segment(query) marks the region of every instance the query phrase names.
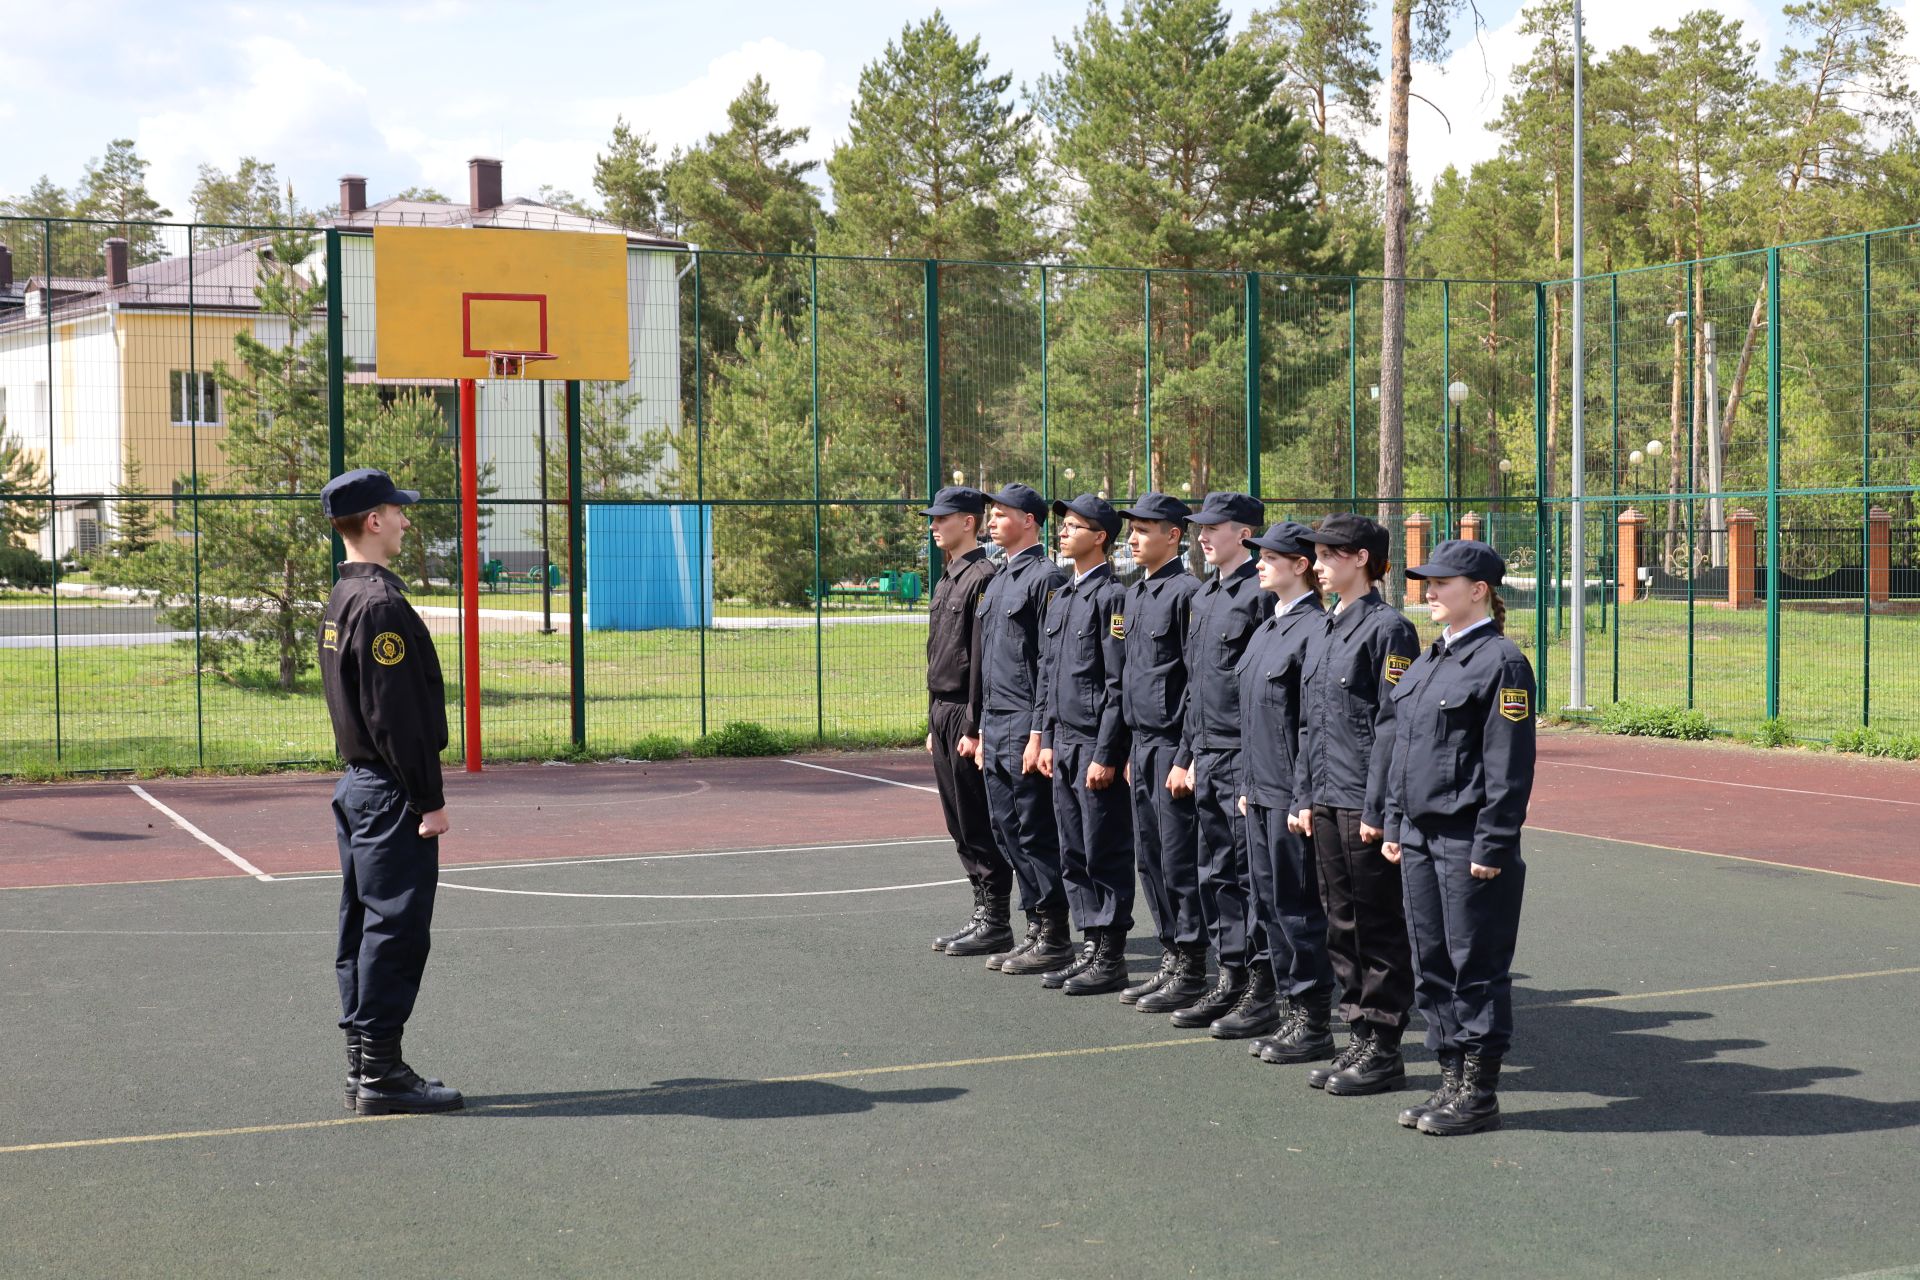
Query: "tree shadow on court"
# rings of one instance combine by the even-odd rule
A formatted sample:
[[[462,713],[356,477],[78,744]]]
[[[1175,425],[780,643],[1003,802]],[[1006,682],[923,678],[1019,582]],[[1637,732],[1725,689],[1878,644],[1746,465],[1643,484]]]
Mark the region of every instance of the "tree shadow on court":
[[[1701,1039],[1657,1034],[1661,1029],[1714,1017],[1703,1011],[1647,1008],[1639,1003],[1577,1005],[1570,1002],[1621,994],[1604,990],[1515,990],[1516,1043],[1502,1073],[1501,1088],[1510,1096],[1525,1092],[1593,1095],[1607,1100],[1598,1104],[1538,1110],[1517,1106],[1504,1112],[1505,1128],[1570,1133],[1627,1133],[1696,1132],[1711,1136],[1805,1136],[1885,1131],[1920,1126],[1920,1100],[1890,1103],[1808,1089],[1822,1082],[1861,1076],[1858,1069],[1831,1065],[1772,1067],[1722,1056],[1767,1048],[1767,1042],[1753,1039]]]
[[[468,1112],[494,1117],[647,1115],[688,1116],[728,1120],[772,1119],[859,1114],[886,1104],[924,1104],[950,1101],[965,1095],[966,1089],[951,1087],[870,1090],[823,1081],[772,1081],[694,1077],[665,1080],[641,1089],[507,1094],[468,1099]]]

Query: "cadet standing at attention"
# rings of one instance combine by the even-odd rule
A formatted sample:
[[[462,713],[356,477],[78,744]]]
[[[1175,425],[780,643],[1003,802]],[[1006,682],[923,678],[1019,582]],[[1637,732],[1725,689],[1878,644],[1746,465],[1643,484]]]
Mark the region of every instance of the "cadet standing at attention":
[[[1162,956],[1157,972],[1120,992],[1120,999],[1148,1012],[1164,1012],[1188,1006],[1206,993],[1207,944],[1199,899],[1197,827],[1191,788],[1171,791],[1167,784],[1178,755],[1187,688],[1186,647],[1190,599],[1201,583],[1188,570],[1180,551],[1190,509],[1183,501],[1161,493],[1146,492],[1120,514],[1130,521],[1129,546],[1144,574],[1127,589],[1117,629],[1124,638],[1123,716],[1132,740],[1127,772],[1139,877],[1155,920]]]
[[[1125,943],[1131,930],[1136,885],[1130,803],[1123,778],[1129,744],[1120,706],[1124,657],[1122,627],[1124,590],[1107,562],[1122,522],[1114,507],[1095,494],[1053,503],[1060,549],[1073,563],[1073,579],[1056,593],[1046,615],[1040,671],[1042,726],[1040,773],[1051,779],[1066,892],[1073,916],[1086,937],[1081,953],[1069,964],[1044,974],[1043,985],[1077,996],[1115,992],[1128,984]]]
[[[1376,586],[1388,573],[1389,533],[1372,520],[1350,513],[1327,516],[1310,538],[1319,547],[1316,566],[1322,589],[1339,597],[1320,634],[1312,639],[1302,676],[1302,747],[1296,768],[1295,828],[1314,843],[1328,923],[1328,951],[1341,991],[1340,1014],[1350,1030],[1349,1043],[1330,1065],[1309,1072],[1308,1084],[1336,1095],[1365,1095],[1401,1087],[1406,1076],[1399,1048],[1412,1002],[1412,975],[1398,867],[1382,856],[1386,774],[1393,728],[1391,693],[1418,652],[1417,634],[1409,621],[1381,597]]]
[[[990,496],[989,537],[1006,552],[1004,563],[985,587],[977,609],[982,665],[981,743],[975,755],[984,770],[987,799],[997,845],[1012,865],[1029,922],[1024,940],[1010,950],[989,956],[986,967],[1012,974],[1043,973],[1066,964],[1073,956],[1050,782],[1038,772],[1042,728],[1037,698],[1041,626],[1046,608],[1066,579],[1038,541],[1047,506],[1038,492],[1016,482]]]
[[[1271,611],[1272,597],[1258,590],[1255,569],[1244,544],[1263,519],[1264,505],[1245,493],[1213,492],[1189,521],[1200,528],[1195,538],[1216,575],[1197,590],[1191,601],[1187,655],[1189,676],[1181,758],[1168,783],[1174,790],[1191,790],[1195,798],[1198,830],[1200,898],[1219,966],[1217,983],[1198,1001],[1175,1012],[1170,1020],[1179,1027],[1207,1026],[1220,1039],[1259,1036],[1275,1030],[1280,1022],[1274,982],[1265,954],[1254,954],[1250,914],[1251,886],[1245,823],[1239,809],[1242,739],[1237,668],[1251,635]]]
[[[448,741],[443,680],[433,642],[389,567],[410,524],[402,508],[419,500],[418,492],[398,489],[383,471],[362,469],[341,474],[322,488],[321,505],[345,543],[347,559],[329,596],[320,626],[319,666],[338,754],[346,766],[332,803],[342,876],[336,972],[347,1044],[349,1103],[362,1115],[453,1110],[464,1105],[461,1093],[415,1073],[402,1058],[402,1032],[416,1000],[428,952],[438,870],[438,837],[449,830],[439,758]]]
[[[1512,1034],[1511,973],[1526,873],[1520,845],[1535,769],[1534,673],[1522,651],[1503,634],[1505,608],[1496,590],[1507,567],[1494,548],[1477,541],[1443,540],[1427,564],[1407,569],[1409,578],[1426,579],[1432,619],[1445,627],[1440,639],[1412,665],[1393,692],[1396,731],[1388,777],[1383,855],[1401,866],[1416,979],[1415,999],[1427,1024],[1427,1043],[1442,1064],[1441,1086],[1426,1101],[1400,1113],[1400,1124],[1439,1136],[1463,1135],[1500,1127],[1497,1080]]]
[[[1313,851],[1290,825],[1300,724],[1300,679],[1309,638],[1325,626],[1314,564],[1316,549],[1306,525],[1284,520],[1244,544],[1258,556],[1259,587],[1276,598],[1277,610],[1252,636],[1238,671],[1244,726],[1242,811],[1246,816],[1254,895],[1252,917],[1264,940],[1282,1008],[1282,1025],[1271,1035],[1252,1041],[1253,1055],[1272,1063],[1304,1062],[1334,1056],[1329,1023],[1334,980],[1326,949],[1327,920],[1320,894]]]
[[[973,891],[973,914],[961,929],[933,940],[933,950],[960,956],[992,954],[1012,946],[1009,901],[1014,873],[994,842],[983,776],[973,757],[978,747],[981,698],[979,635],[976,614],[980,596],[995,571],[979,539],[987,496],[976,488],[952,486],[941,489],[924,513],[929,519],[931,537],[946,559],[930,603],[927,652],[930,731],[927,738],[945,821]]]

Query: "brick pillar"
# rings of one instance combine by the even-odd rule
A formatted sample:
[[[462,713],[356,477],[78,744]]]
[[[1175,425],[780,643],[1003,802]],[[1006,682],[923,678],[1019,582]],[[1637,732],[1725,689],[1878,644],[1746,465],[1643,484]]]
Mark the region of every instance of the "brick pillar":
[[[1622,604],[1634,602],[1643,598],[1637,582],[1644,542],[1643,531],[1647,521],[1647,516],[1631,506],[1621,512],[1617,520],[1617,601]]]
[[[1429,536],[1432,526],[1432,519],[1425,514],[1416,512],[1404,520],[1404,543],[1405,565],[1416,566],[1425,562],[1429,552]],[[1408,579],[1408,604],[1416,604],[1424,602],[1425,583],[1421,580]]]
[[[1891,512],[1875,505],[1868,513],[1868,546],[1867,589],[1870,602],[1883,603],[1890,599],[1890,534]]]
[[[1728,606],[1737,609],[1750,609],[1756,606],[1755,580],[1757,564],[1755,534],[1758,517],[1748,509],[1738,509],[1728,515]]]
[[[1483,540],[1484,524],[1484,517],[1477,513],[1467,512],[1462,515],[1459,524],[1459,538],[1466,540]]]

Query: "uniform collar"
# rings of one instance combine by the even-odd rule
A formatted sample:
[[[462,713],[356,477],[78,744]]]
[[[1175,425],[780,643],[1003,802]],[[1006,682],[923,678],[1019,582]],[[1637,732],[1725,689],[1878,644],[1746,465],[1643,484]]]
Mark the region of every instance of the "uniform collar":
[[[1346,608],[1338,612],[1328,612],[1327,617],[1329,631],[1335,633],[1352,628],[1356,619],[1370,612],[1372,608],[1383,603],[1377,589],[1370,589],[1367,593],[1357,598]]]
[[[1044,561],[1046,557],[1045,547],[1037,542],[1006,557],[1006,564],[1011,569],[1021,566],[1025,561],[1040,560]]]
[[[1489,617],[1481,619],[1458,631],[1454,631],[1450,628],[1441,635],[1447,649],[1451,649],[1467,638],[1491,625],[1493,619]]]
[[[368,562],[357,562],[349,561],[338,564],[338,574],[340,578],[364,578],[383,581],[404,593],[405,587],[403,581],[388,568]]]
[[[1145,590],[1157,591],[1161,584],[1188,573],[1183,557],[1177,554],[1165,564],[1137,580],[1135,584]]]
[[[1230,573],[1224,576],[1217,574],[1208,585],[1234,592],[1241,584],[1254,578],[1257,572],[1257,566],[1251,556],[1245,560]]]
[[[1456,655],[1464,662],[1469,652],[1488,638],[1501,634],[1489,625],[1476,625],[1451,638],[1443,636],[1435,642],[1439,650],[1438,656]]]
[[[1083,574],[1074,577],[1069,585],[1076,589],[1084,585],[1097,581],[1103,574],[1110,577],[1112,571],[1110,564],[1102,562]]]
[[[975,563],[985,559],[987,554],[985,548],[977,545],[975,548],[965,553],[953,562],[953,566],[956,570],[961,567]]]
[[[1272,620],[1277,622],[1291,615],[1306,610],[1303,602],[1313,600],[1312,592],[1306,592],[1287,603],[1278,605],[1272,615]]]

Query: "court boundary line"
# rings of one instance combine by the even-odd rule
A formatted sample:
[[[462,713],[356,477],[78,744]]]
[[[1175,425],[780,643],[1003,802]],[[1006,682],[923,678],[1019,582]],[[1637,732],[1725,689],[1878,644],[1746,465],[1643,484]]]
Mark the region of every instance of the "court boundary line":
[[[131,791],[166,816],[177,826],[219,854],[231,864],[258,881],[271,882],[275,877],[264,872],[201,829],[137,784],[128,784]]]
[[[1569,761],[1551,760],[1539,760],[1540,764],[1555,767],[1575,768],[1683,782],[1795,794],[1814,797],[1920,807],[1920,801],[1859,795],[1780,786],[1773,786],[1711,778],[1703,778],[1682,774],[1672,774]]]
[[[952,886],[969,883],[963,877],[932,882],[853,888],[848,889],[715,894],[665,894],[601,893],[570,891],[549,891],[466,885],[443,881],[439,885],[440,890],[453,889],[510,896],[576,899],[667,901],[753,900],[845,896]]]
[[[1662,851],[1682,853],[1740,862],[1780,869],[1827,875],[1911,889],[1920,888],[1920,882],[1896,880],[1834,869],[1735,854],[1636,840],[1628,838],[1569,831],[1527,823],[1523,828],[1522,837],[1529,831]]]
[[[883,784],[891,786],[934,794],[938,794],[938,787],[903,782],[874,775],[869,775],[788,758],[782,758],[782,763]]]
[[[1181,1046],[1209,1045],[1219,1048],[1223,1042],[1202,1034],[1184,1038],[900,1064],[887,1064],[805,1074],[604,1092],[599,1099],[606,1102],[686,1093],[715,1092],[773,1084],[797,1084],[1115,1054]],[[389,1114],[174,1132],[41,1142],[0,1146],[0,1156],[63,1150],[86,1149],[181,1140],[302,1131],[397,1119],[426,1119],[420,1114]],[[1593,997],[1518,1005],[1516,1010],[1523,1014],[1534,1009],[1584,1006],[1729,991],[1794,986],[1905,975],[1920,972],[1920,967],[1854,973],[1768,980],[1754,983]],[[527,1111],[554,1104],[552,1102],[480,1103],[463,1110],[470,1113]]]

